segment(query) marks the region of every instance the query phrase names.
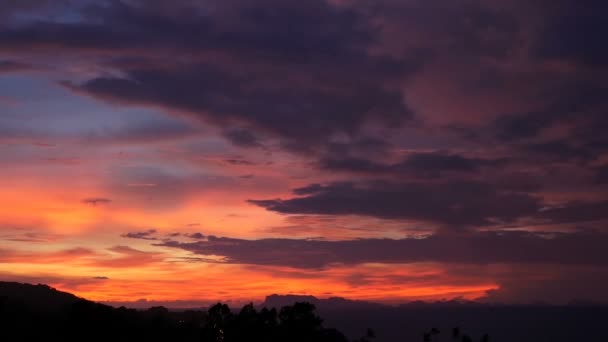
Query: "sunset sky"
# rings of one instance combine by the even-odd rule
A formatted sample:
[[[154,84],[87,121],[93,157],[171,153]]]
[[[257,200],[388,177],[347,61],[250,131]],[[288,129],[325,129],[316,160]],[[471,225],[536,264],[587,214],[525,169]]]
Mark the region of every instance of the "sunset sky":
[[[268,294],[301,294],[391,303],[459,298],[509,303],[593,301],[608,303],[608,56],[606,0],[374,0],[197,0],[4,0],[0,2],[0,280],[47,284],[93,300],[119,302],[145,300],[184,306],[223,301],[237,302],[260,301]]]

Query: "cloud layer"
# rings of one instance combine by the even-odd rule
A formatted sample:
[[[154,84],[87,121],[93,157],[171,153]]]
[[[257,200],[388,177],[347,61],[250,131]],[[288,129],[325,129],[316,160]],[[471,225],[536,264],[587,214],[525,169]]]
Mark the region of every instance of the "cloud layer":
[[[608,266],[608,255],[603,247],[607,241],[607,234],[587,233],[560,233],[545,235],[523,232],[503,232],[501,233],[477,233],[470,235],[443,236],[439,235],[422,238],[410,238],[397,240],[387,239],[367,239],[336,241],[279,239],[246,240],[211,236],[202,241],[186,242],[167,240],[157,245],[182,249],[203,256],[223,256],[226,263],[287,266],[297,268],[320,268],[335,264],[390,263],[394,264],[431,262],[436,263],[475,264],[543,264]]]
[[[608,104],[605,2],[597,0],[484,1],[362,0],[257,1],[29,0],[0,3],[0,211],[3,246],[0,273],[15,279],[66,279],[66,285],[105,300],[131,300],[140,286],[166,294],[165,301],[183,300],[184,283],[217,283],[215,297],[261,296],[271,278],[275,292],[298,291],[309,293],[325,288],[366,299],[456,296],[493,298],[502,301],[532,300],[546,289],[548,299],[557,301],[589,288],[586,284],[608,266],[603,248],[608,220]],[[550,283],[561,279],[572,289],[561,291]],[[230,274],[247,273],[246,284]],[[606,299],[591,287],[592,299]],[[50,262],[60,262],[67,267],[52,267]],[[141,267],[130,275],[123,269]]]

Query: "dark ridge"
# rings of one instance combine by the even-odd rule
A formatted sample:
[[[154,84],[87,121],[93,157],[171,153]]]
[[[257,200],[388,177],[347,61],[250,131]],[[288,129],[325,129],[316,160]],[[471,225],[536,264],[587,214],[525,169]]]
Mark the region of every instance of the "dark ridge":
[[[0,282],[0,301],[8,301],[20,304],[32,310],[55,312],[60,311],[73,304],[84,299],[69,293],[59,291],[47,285],[41,284],[36,285],[13,282]]]

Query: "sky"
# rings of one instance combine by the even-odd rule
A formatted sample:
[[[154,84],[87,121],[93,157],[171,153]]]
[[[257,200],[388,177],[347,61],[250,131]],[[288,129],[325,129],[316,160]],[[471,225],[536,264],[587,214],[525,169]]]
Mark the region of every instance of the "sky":
[[[604,17],[608,4],[601,0],[429,0],[221,0],[7,0],[0,2],[0,280],[48,284],[93,300],[108,302],[149,301],[185,306],[216,302],[259,302],[269,294],[300,294],[396,304],[416,300],[462,299],[506,303],[608,302],[608,107],[608,23]]]

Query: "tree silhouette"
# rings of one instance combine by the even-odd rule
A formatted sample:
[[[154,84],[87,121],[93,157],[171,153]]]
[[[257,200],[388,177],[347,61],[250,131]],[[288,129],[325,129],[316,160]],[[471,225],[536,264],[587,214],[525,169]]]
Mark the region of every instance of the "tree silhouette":
[[[355,340],[352,342],[370,342],[374,339],[376,338],[376,334],[374,330],[370,328],[368,328],[367,327],[365,336]]]
[[[466,334],[461,335],[461,331],[459,327],[453,327],[452,330],[452,339],[457,341],[459,340],[462,342],[473,342],[472,338]],[[423,342],[429,342],[433,341],[433,337],[440,334],[440,330],[436,328],[432,328],[430,331],[423,334]],[[489,342],[491,337],[486,333],[481,337],[480,342]]]
[[[471,342],[473,341],[471,337],[470,336],[465,334],[465,335],[462,336],[461,342]]]
[[[460,328],[458,327],[454,327],[452,330],[452,338],[455,340],[459,339],[460,335]]]

